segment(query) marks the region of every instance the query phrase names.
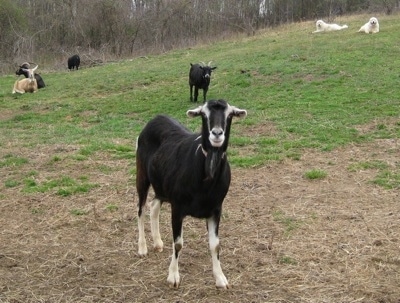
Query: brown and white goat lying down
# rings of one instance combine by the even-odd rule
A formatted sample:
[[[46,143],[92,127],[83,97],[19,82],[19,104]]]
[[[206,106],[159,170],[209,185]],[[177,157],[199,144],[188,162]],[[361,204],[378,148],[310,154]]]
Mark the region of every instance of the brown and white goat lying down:
[[[183,245],[182,223],[186,216],[206,219],[209,239],[209,247],[212,259],[213,273],[218,288],[229,288],[228,280],[223,273],[219,259],[219,242],[218,233],[223,201],[228,191],[231,178],[231,173],[226,153],[228,145],[231,124],[233,117],[246,117],[246,111],[230,105],[225,100],[211,100],[197,108],[186,112],[189,117],[200,117],[202,121],[202,129],[200,134],[193,133],[174,120],[164,115],[159,115],[149,122],[142,131],[137,140],[136,165],[136,185],[139,197],[138,208],[138,228],[139,232],[138,247],[138,255],[143,256],[147,255],[147,246],[144,231],[144,215],[142,210],[145,204],[150,185],[154,189],[155,197],[150,206],[151,230],[155,250],[163,251],[163,244],[159,230],[159,216],[161,204],[165,202],[171,203],[171,215],[173,239],[173,251],[167,281],[171,287],[178,288],[180,283],[178,261]]]
[[[25,78],[21,80],[17,80],[14,84],[13,90],[12,92],[13,94],[18,93],[22,94],[27,92],[34,93],[38,90],[38,86],[37,81],[34,76],[34,71],[38,68],[38,64],[35,68],[31,69],[23,69],[23,71],[28,72],[29,76],[28,78]]]

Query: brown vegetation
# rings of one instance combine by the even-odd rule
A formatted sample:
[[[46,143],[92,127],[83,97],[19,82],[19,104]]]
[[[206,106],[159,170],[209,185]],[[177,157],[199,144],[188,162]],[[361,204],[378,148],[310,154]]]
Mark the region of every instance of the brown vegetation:
[[[172,247],[168,205],[162,206],[161,229],[165,249],[162,253],[150,252],[146,258],[139,258],[137,251],[136,197],[133,182],[127,179],[133,165],[130,160],[116,160],[104,155],[79,163],[61,161],[56,163],[56,173],[48,158],[56,151],[61,156],[71,155],[77,150],[72,146],[37,147],[34,152],[30,149],[13,150],[13,142],[9,143],[9,151],[31,160],[21,168],[21,176],[32,170],[41,170],[42,178],[63,172],[67,175],[77,176],[83,173],[101,184],[88,193],[64,197],[51,193],[23,194],[20,187],[3,188],[0,209],[0,302],[75,302],[320,302],[398,303],[400,299],[400,241],[400,194],[398,189],[388,190],[369,183],[377,173],[374,169],[353,171],[348,169],[351,164],[361,161],[380,160],[391,166],[398,163],[399,140],[378,140],[370,144],[352,145],[329,152],[305,151],[301,160],[287,160],[255,169],[234,169],[231,189],[225,201],[220,233],[222,266],[231,286],[226,292],[215,289],[204,221],[186,218],[184,228],[184,246],[181,258],[181,275],[183,280],[179,290],[170,290],[166,281]],[[320,180],[307,180],[303,172],[316,168],[325,170],[328,176]],[[97,167],[104,164],[115,169],[110,173],[100,174]],[[0,170],[3,180],[10,173],[6,166]],[[84,210],[80,216],[74,209]]]
[[[204,42],[214,41],[240,33],[251,35],[258,29],[279,25],[285,23],[321,19],[332,21],[339,15],[367,11],[391,13],[399,5],[398,0],[341,0],[337,1],[325,0],[318,1],[310,0],[266,0],[248,1],[226,0],[156,0],[70,0],[66,1],[44,0],[0,0],[0,73],[12,72],[17,65],[26,61],[38,63],[42,68],[48,66],[65,68],[67,58],[76,53],[80,55],[84,65],[121,58],[159,53],[175,48],[187,47]]]

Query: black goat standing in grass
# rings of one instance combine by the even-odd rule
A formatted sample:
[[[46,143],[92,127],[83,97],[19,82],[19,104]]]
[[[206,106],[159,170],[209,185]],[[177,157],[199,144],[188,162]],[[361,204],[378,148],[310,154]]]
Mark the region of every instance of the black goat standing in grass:
[[[68,68],[70,71],[74,70],[75,67],[77,71],[78,70],[80,65],[80,59],[79,55],[74,55],[69,58],[68,59]]]
[[[16,75],[23,75],[26,77],[24,78],[29,78],[30,75],[28,70],[30,69],[30,64],[27,62],[23,62],[25,63],[21,64],[16,72]],[[39,73],[34,73],[34,77],[36,80],[38,89],[44,88],[45,86],[44,80],[42,78]]]
[[[183,244],[182,229],[183,219],[187,216],[206,219],[213,267],[213,274],[218,288],[229,288],[228,281],[222,271],[219,259],[219,242],[218,233],[223,201],[229,189],[231,177],[231,173],[226,153],[230,134],[231,121],[233,117],[245,117],[248,112],[230,105],[225,100],[211,100],[195,109],[187,111],[188,117],[202,117],[202,129],[200,134],[193,133],[174,120],[164,115],[157,116],[147,124],[140,134],[137,141],[136,162],[136,185],[139,197],[138,206],[138,255],[143,256],[147,255],[147,246],[144,231],[144,215],[142,210],[145,205],[150,185],[154,188],[155,196],[150,208],[151,230],[155,251],[163,251],[163,244],[159,230],[159,217],[161,204],[168,201],[171,205],[171,214],[173,238],[173,251],[167,281],[171,287],[178,288],[180,283],[178,261]]]
[[[202,61],[202,65],[198,64],[190,64],[191,66],[189,74],[190,97],[190,101],[193,102],[193,85],[195,89],[194,92],[194,102],[197,102],[198,96],[198,90],[203,88],[203,102],[207,101],[206,100],[206,96],[210,82],[211,78],[211,72],[218,67],[210,67],[211,61],[206,65]]]

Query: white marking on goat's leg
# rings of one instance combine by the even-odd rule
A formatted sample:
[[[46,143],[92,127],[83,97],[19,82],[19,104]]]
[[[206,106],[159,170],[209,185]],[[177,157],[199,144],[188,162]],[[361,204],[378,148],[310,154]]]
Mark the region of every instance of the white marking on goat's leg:
[[[228,280],[223,273],[220,263],[219,256],[219,238],[217,234],[217,225],[214,218],[208,218],[207,221],[209,240],[209,246],[212,258],[213,274],[216,281],[216,287],[225,289],[229,288]]]
[[[181,250],[183,246],[183,240],[182,233],[181,231],[181,236],[176,239],[173,244],[173,251],[169,268],[169,274],[167,280],[171,288],[178,288],[180,284],[180,280],[179,269],[178,263]]]
[[[138,246],[138,255],[142,257],[147,255],[147,247],[145,235],[144,226],[144,215],[143,210],[138,218],[138,229],[139,233]]]
[[[163,242],[161,239],[161,237],[159,229],[159,216],[160,212],[161,204],[160,200],[156,199],[154,199],[151,203],[150,211],[151,227],[151,231],[153,239],[154,247],[155,251],[162,252],[163,250]]]

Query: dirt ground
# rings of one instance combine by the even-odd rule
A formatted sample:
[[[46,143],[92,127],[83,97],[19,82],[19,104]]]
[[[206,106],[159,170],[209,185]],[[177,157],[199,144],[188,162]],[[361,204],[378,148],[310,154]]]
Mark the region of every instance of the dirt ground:
[[[169,205],[162,205],[161,229],[165,248],[161,254],[151,251],[146,258],[139,258],[137,252],[136,200],[132,172],[132,160],[113,159],[106,155],[80,162],[71,160],[70,156],[77,152],[77,147],[69,146],[38,147],[33,150],[20,148],[12,152],[30,160],[17,171],[9,167],[0,167],[1,179],[22,177],[32,170],[40,172],[37,178],[45,179],[62,174],[70,176],[88,176],[90,181],[100,185],[88,193],[62,197],[52,192],[29,194],[21,192],[22,186],[7,188],[1,181],[0,223],[0,303],[35,302],[299,302],[353,302],[400,303],[400,189],[389,190],[370,183],[378,171],[373,169],[350,171],[349,165],[364,161],[380,160],[393,167],[400,164],[400,140],[378,140],[371,143],[347,146],[330,152],[305,151],[300,160],[288,160],[253,169],[232,169],[233,181],[225,201],[220,230],[222,268],[230,283],[230,290],[217,290],[214,285],[205,222],[187,217],[184,224],[184,246],[180,261],[181,285],[178,290],[169,289],[166,281],[172,248]],[[327,178],[309,181],[303,174],[310,169],[326,170]],[[149,247],[152,246],[148,219],[146,225]],[[56,152],[62,160],[49,165]],[[73,209],[86,210],[84,215],[72,214]],[[98,168],[108,167],[107,172]]]

